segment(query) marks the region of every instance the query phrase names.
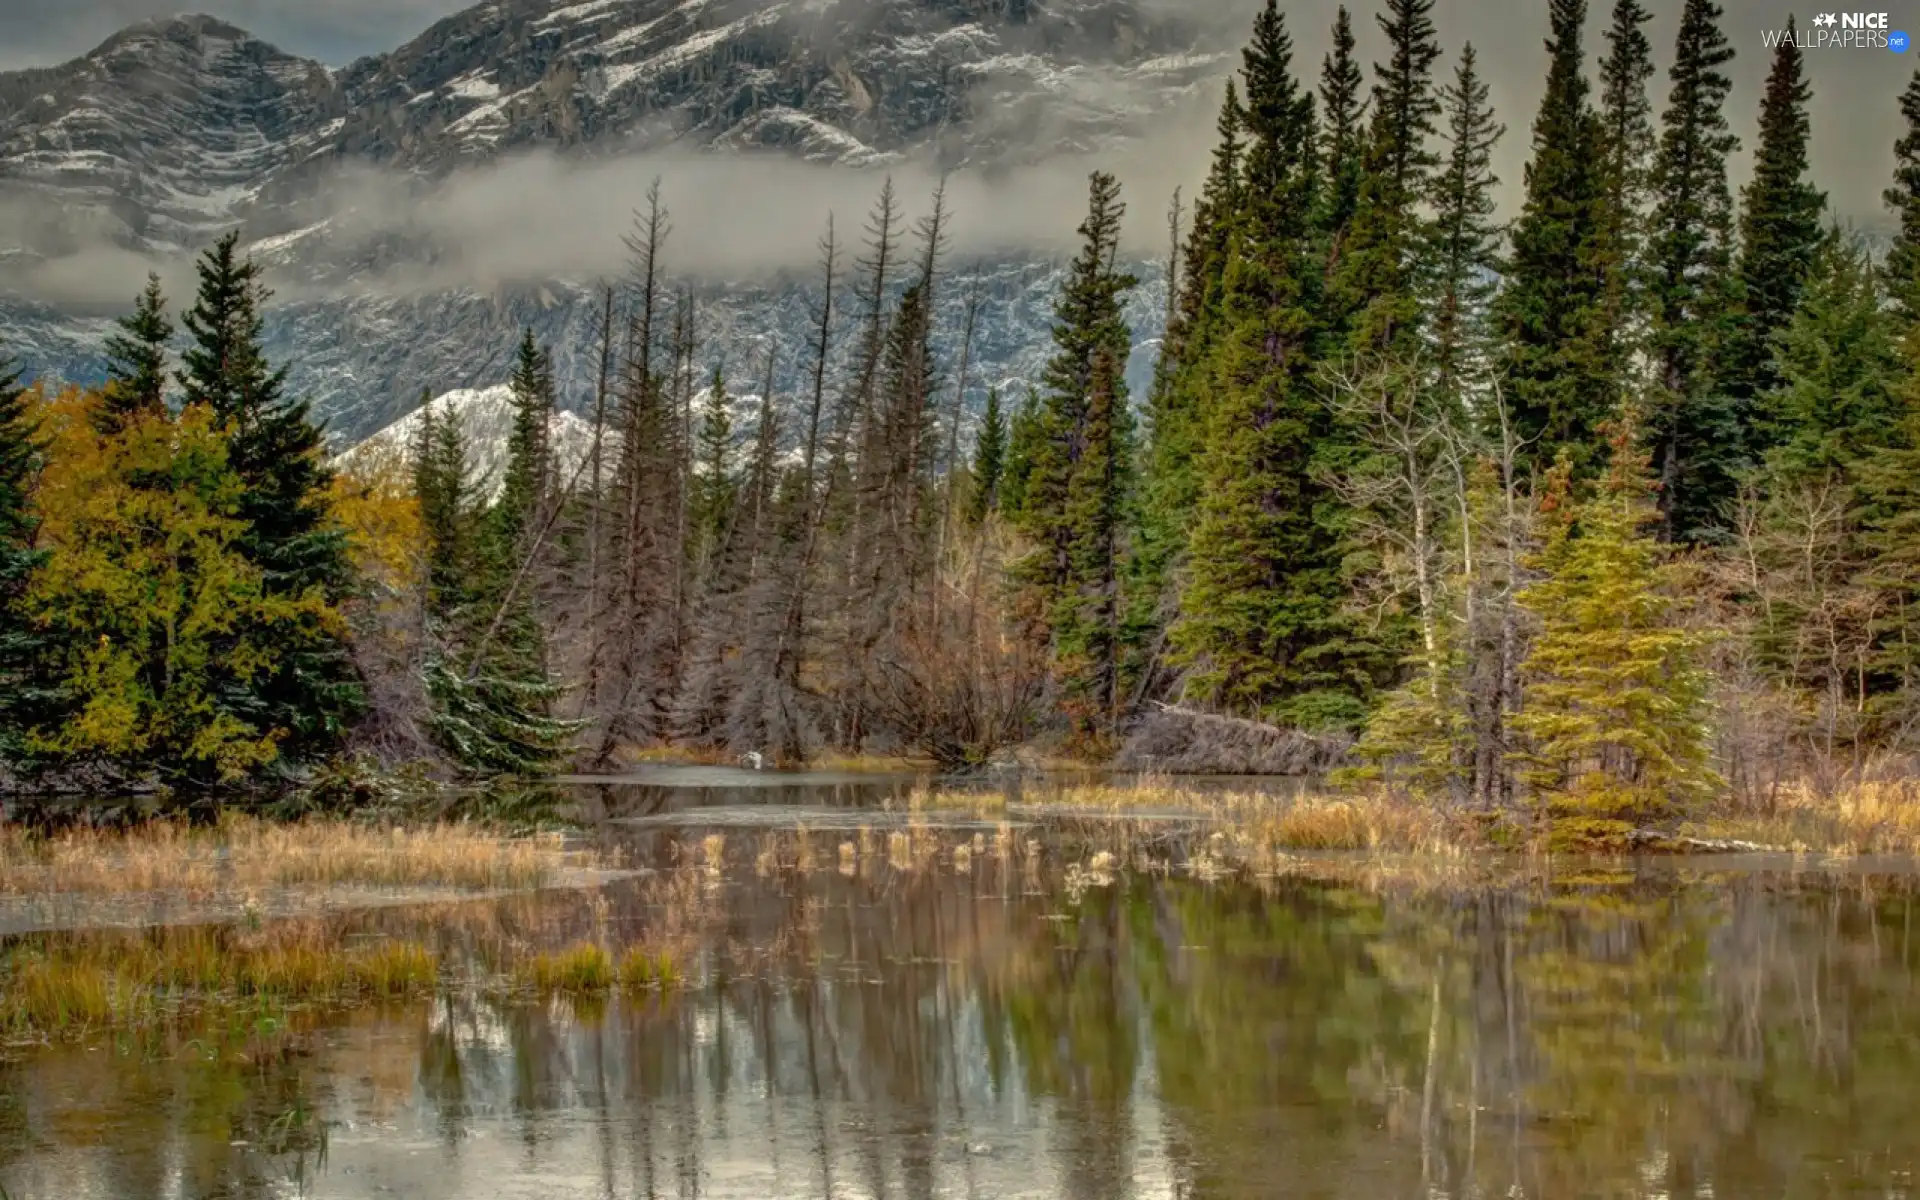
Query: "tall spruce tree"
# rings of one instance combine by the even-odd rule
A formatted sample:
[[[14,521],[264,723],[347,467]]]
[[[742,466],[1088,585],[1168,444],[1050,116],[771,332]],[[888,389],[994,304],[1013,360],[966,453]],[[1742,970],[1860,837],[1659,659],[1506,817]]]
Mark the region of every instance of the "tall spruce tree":
[[[1868,250],[1855,236],[1830,228],[1817,246],[1794,313],[1775,339],[1779,386],[1766,398],[1767,412],[1759,431],[1772,448],[1767,480],[1775,488],[1828,481],[1852,486],[1862,466],[1880,450],[1898,445],[1903,434],[1902,375],[1894,329]]]
[[[1421,309],[1418,299],[1418,273],[1425,234],[1420,207],[1438,159],[1429,146],[1440,105],[1432,83],[1433,65],[1440,53],[1431,14],[1434,0],[1386,0],[1386,11],[1377,17],[1390,49],[1387,63],[1376,63],[1363,173],[1350,233],[1331,290],[1326,332],[1357,353],[1403,353],[1411,350],[1420,331]]]
[[[1916,72],[1898,99],[1905,127],[1894,148],[1896,166],[1892,185],[1883,193],[1884,203],[1893,214],[1898,227],[1883,264],[1888,291],[1903,328],[1903,336],[1920,329],[1920,70]],[[1916,348],[1915,360],[1920,362],[1920,348]]]
[[[1321,114],[1320,148],[1321,202],[1317,223],[1329,242],[1327,257],[1330,271],[1336,271],[1343,256],[1345,235],[1357,208],[1366,167],[1365,99],[1360,94],[1364,76],[1355,53],[1357,45],[1348,8],[1339,6],[1332,33],[1333,47],[1324,59],[1319,90]]]
[[[1626,393],[1636,390],[1629,376],[1646,320],[1644,229],[1648,215],[1652,152],[1655,144],[1648,86],[1655,72],[1651,44],[1643,28],[1652,16],[1639,0],[1616,0],[1607,32],[1608,51],[1600,66],[1600,124],[1603,204],[1599,253],[1606,284],[1603,323],[1598,342],[1619,365],[1617,372]]]
[[[1513,430],[1532,466],[1552,462],[1563,447],[1572,453],[1577,469],[1592,470],[1598,429],[1617,409],[1615,363],[1604,337],[1604,192],[1599,153],[1602,131],[1590,104],[1582,48],[1586,0],[1550,0],[1550,63],[1546,92],[1532,129],[1532,157],[1526,171],[1524,204],[1513,231],[1508,268],[1494,309]]]
[[[1217,125],[1218,138],[1211,167],[1187,232],[1171,317],[1156,366],[1154,387],[1145,404],[1148,432],[1140,466],[1133,551],[1129,558],[1130,637],[1144,644],[1156,641],[1176,600],[1172,581],[1186,552],[1199,490],[1199,467],[1211,397],[1211,362],[1223,322],[1222,300],[1229,239],[1241,202],[1245,117],[1236,83],[1229,79]]]
[[[0,763],[18,762],[24,748],[23,731],[42,721],[56,693],[41,683],[35,667],[45,642],[23,605],[31,576],[48,556],[35,545],[36,520],[28,497],[42,456],[27,392],[20,382],[20,373],[8,358],[0,355]]]
[[[1738,146],[1724,113],[1731,84],[1723,68],[1735,55],[1719,27],[1721,9],[1711,0],[1685,0],[1654,172],[1654,209],[1649,248],[1653,391],[1648,422],[1665,537],[1689,542],[1712,538],[1722,529],[1743,467],[1739,417],[1716,377],[1716,357],[1725,348],[1732,293],[1730,286],[1732,216],[1726,159]]]
[[[990,388],[988,394],[970,471],[971,489],[968,494],[966,516],[969,525],[977,526],[983,522],[988,514],[999,511],[1003,472],[1006,464],[1008,431],[998,388]]]
[[[432,735],[461,771],[469,776],[532,778],[550,774],[567,752],[579,726],[551,715],[560,690],[548,674],[543,634],[524,581],[518,581],[520,560],[501,551],[500,541],[512,523],[485,507],[469,475],[467,440],[457,412],[435,414],[429,404],[422,420],[414,457],[414,484],[428,543],[428,651],[425,673]],[[534,473],[533,463],[509,461],[508,472]],[[525,455],[524,445],[513,448],[512,457]]]
[[[1189,698],[1206,705],[1313,726],[1358,723],[1376,680],[1380,649],[1366,643],[1343,617],[1337,506],[1315,471],[1315,459],[1330,431],[1330,413],[1311,383],[1319,306],[1312,221],[1315,193],[1312,157],[1313,101],[1291,74],[1292,44],[1274,0],[1259,14],[1243,58],[1247,139],[1241,206],[1233,221],[1222,291],[1222,333],[1211,356],[1211,388],[1199,493],[1179,618],[1170,635]]]
[[[518,347],[515,366],[510,382],[513,416],[508,445],[508,459],[499,496],[493,508],[501,551],[514,557],[527,552],[526,542],[545,505],[550,502],[553,483],[549,438],[556,401],[550,354],[535,343],[531,328],[526,328]]]
[[[1080,736],[1092,742],[1110,733],[1116,712],[1120,648],[1118,635],[1121,519],[1129,472],[1130,434],[1123,371],[1131,340],[1123,309],[1124,295],[1138,280],[1114,267],[1125,209],[1115,177],[1097,171],[1090,178],[1088,213],[1078,230],[1083,241],[1054,310],[1054,354],[1045,371],[1040,427],[1028,476],[1021,528],[1037,548],[1018,568],[1020,576],[1034,591],[1050,637],[1055,675]]]
[[[136,302],[135,312],[117,321],[119,331],[109,337],[105,345],[109,378],[92,415],[94,427],[103,436],[116,436],[136,416],[164,414],[168,351],[174,328],[166,312],[166,303],[158,276],[150,273],[147,285]]]
[[[238,515],[245,526],[240,552],[262,571],[268,598],[317,596],[321,614],[282,637],[285,654],[276,669],[254,683],[242,706],[263,727],[279,731],[281,755],[298,763],[335,748],[365,702],[337,608],[356,588],[344,529],[332,517],[327,497],[333,474],[326,463],[324,440],[305,401],[285,396],[285,368],[272,368],[263,350],[261,306],[268,297],[255,262],[240,255],[235,232],[200,257],[197,301],[183,320],[193,342],[185,352],[179,379],[188,404],[205,404],[227,431],[230,464],[242,483]]]
[[[1807,105],[1812,93],[1803,73],[1802,52],[1791,37],[1783,38],[1775,53],[1762,105],[1754,176],[1743,190],[1738,269],[1740,300],[1731,320],[1730,341],[1720,360],[1721,383],[1735,407],[1744,455],[1751,462],[1760,461],[1771,446],[1765,432],[1764,398],[1782,383],[1775,359],[1775,339],[1793,317],[1823,235],[1819,224],[1826,199],[1809,181],[1808,151],[1810,132]]]
[[[1464,46],[1452,83],[1441,91],[1449,151],[1442,169],[1434,176],[1430,203],[1434,213],[1430,253],[1429,331],[1436,388],[1445,402],[1459,407],[1466,379],[1481,367],[1487,351],[1488,307],[1500,261],[1501,225],[1495,220],[1497,179],[1492,168],[1493,149],[1505,131],[1493,116],[1488,87],[1480,75],[1473,45]]]

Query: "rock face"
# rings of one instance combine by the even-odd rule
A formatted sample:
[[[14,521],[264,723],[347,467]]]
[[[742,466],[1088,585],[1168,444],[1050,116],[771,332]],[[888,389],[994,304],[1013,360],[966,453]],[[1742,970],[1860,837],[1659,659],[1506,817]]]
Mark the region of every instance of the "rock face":
[[[598,304],[591,286],[560,277],[506,286],[381,290],[353,286],[370,270],[434,257],[430,238],[353,241],[314,217],[313,199],[346,169],[367,166],[416,188],[530,150],[586,163],[672,147],[717,154],[769,153],[850,168],[909,160],[984,170],[1125,144],[1151,115],[1210,89],[1225,60],[1194,50],[1200,33],[1159,0],[494,0],[448,18],[402,48],[337,69],[289,55],[211,17],[185,17],[131,26],[85,57],[57,67],[0,74],[0,342],[34,373],[86,382],[98,377],[109,318],[129,304],[145,259],[181,259],[236,225],[272,273],[280,297],[268,312],[268,343],[341,440],[356,441],[412,410],[421,392],[482,387],[502,379],[515,330],[527,323],[554,348],[565,405],[584,407],[595,375]],[[1046,352],[1046,318],[1060,264],[1040,258],[957,263],[942,301],[946,330],[957,331],[964,294],[977,287],[982,306],[973,358],[975,383],[1032,379]],[[712,352],[747,353],[734,334],[751,331],[757,356],[773,344],[781,386],[796,386],[806,336],[808,280],[742,286],[701,279],[701,331]],[[1165,292],[1150,268],[1133,313],[1142,343],[1156,332]]]

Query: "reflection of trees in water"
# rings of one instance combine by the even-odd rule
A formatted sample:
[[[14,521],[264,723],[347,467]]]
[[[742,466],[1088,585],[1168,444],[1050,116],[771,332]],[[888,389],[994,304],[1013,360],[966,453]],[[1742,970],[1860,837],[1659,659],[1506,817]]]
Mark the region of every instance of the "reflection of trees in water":
[[[454,994],[402,1012],[338,1017],[300,1053],[204,1063],[177,1047],[158,1055],[52,1050],[0,1077],[0,1179],[17,1195],[43,1195],[49,1146],[113,1176],[101,1192],[243,1196],[318,1160],[320,1114],[342,1121],[390,1120],[438,1142],[448,1164],[505,1154],[497,1169],[594,1175],[593,1195],[724,1195],[745,1161],[784,1195],[999,1196],[1011,1185],[1081,1200],[1169,1194],[1133,1182],[1157,1170],[1191,1196],[1640,1196],[1882,1193],[1915,1165],[1909,1112],[1920,1083],[1911,898],[1860,884],[1805,891],[1785,877],[1743,876],[1685,890],[1599,875],[1514,891],[1379,892],[1287,881],[1261,887],[1133,878],[1067,902],[982,857],[969,874],[873,871],[740,878],[708,894],[701,986],[666,996],[530,1003]],[[610,890],[600,910],[579,896],[502,906],[483,922],[485,939],[636,938],[662,921],[645,889]]]

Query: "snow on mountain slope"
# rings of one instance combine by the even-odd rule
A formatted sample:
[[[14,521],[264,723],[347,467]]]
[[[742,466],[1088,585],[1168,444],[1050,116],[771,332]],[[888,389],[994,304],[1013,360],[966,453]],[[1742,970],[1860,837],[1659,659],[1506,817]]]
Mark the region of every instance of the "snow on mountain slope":
[[[270,272],[277,295],[266,316],[269,347],[340,443],[353,443],[410,412],[421,392],[483,388],[504,378],[513,341],[523,324],[553,347],[564,408],[584,409],[597,371],[597,296],[591,284],[549,268],[478,286],[380,287],[382,273],[446,257],[432,230],[356,236],[351,213],[320,206],[342,169],[373,170],[402,189],[431,187],[461,171],[540,150],[569,163],[608,162],[636,152],[774,155],[842,168],[911,161],[987,171],[1126,143],[1156,114],[1210,90],[1228,59],[1199,49],[1177,6],[1143,0],[491,0],[443,20],[406,45],[336,70],[284,53],[212,17],[190,17],[137,24],[67,65],[0,75],[0,344],[33,374],[89,382],[101,376],[107,317],[128,307],[150,258],[187,255],[236,225]],[[984,300],[970,374],[978,384],[1033,379],[1048,350],[1046,322],[1061,264],[1047,257],[1013,255],[954,263],[940,306],[944,362],[954,362],[963,294],[977,285]],[[757,356],[774,344],[781,391],[798,391],[807,335],[809,278],[738,284],[695,278],[707,358]],[[1157,335],[1164,284],[1150,267],[1132,312],[1140,344]],[[1140,383],[1151,366],[1137,356],[1131,374]]]
[[[512,388],[505,384],[477,389],[457,389],[433,398],[435,418],[458,422],[466,441],[468,478],[479,494],[491,500],[502,486],[514,416]],[[342,465],[371,461],[410,464],[424,410],[417,409],[341,454]],[[557,473],[564,485],[592,452],[592,424],[574,412],[555,412],[548,429]]]

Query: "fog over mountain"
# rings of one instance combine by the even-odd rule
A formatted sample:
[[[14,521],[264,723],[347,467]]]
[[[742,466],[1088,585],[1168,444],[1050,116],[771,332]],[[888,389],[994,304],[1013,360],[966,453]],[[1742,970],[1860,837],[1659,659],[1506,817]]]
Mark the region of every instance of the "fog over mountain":
[[[592,374],[597,282],[618,275],[631,211],[656,176],[674,215],[668,265],[701,295],[706,352],[753,372],[772,342],[782,382],[800,365],[816,241],[831,213],[849,243],[887,172],[916,216],[942,177],[948,179],[953,277],[939,297],[950,342],[970,292],[983,301],[973,385],[1032,379],[1047,350],[1046,316],[1094,166],[1115,170],[1127,185],[1129,245],[1146,278],[1133,303],[1137,347],[1149,351],[1165,296],[1157,270],[1169,193],[1203,174],[1220,90],[1256,5],[1206,0],[509,0],[461,9],[438,0],[238,1],[216,16],[161,17],[165,0],[94,0],[58,6],[2,0],[0,76],[0,337],[34,372],[86,381],[99,373],[103,333],[154,268],[183,296],[190,255],[236,224],[273,271],[269,342],[341,438],[354,441],[411,410],[421,393],[498,383],[515,330],[527,323],[555,347],[568,404],[582,406]],[[1893,99],[1912,66],[1888,51],[1813,51],[1815,167],[1842,218],[1874,223],[1898,119]],[[1507,193],[1517,190],[1544,63],[1545,4],[1443,3],[1438,15],[1445,45],[1477,44],[1508,132],[1499,159]],[[1787,5],[1768,2],[1734,10],[1724,22],[1737,51],[1734,126],[1750,146],[1767,29],[1784,24]],[[1316,71],[1333,4],[1289,5],[1301,72]],[[1654,5],[1653,39],[1668,54],[1678,2]],[[1599,55],[1603,11],[1590,20],[1590,54]]]

